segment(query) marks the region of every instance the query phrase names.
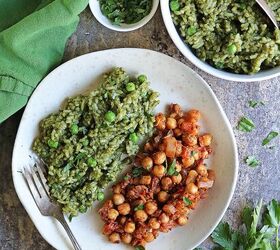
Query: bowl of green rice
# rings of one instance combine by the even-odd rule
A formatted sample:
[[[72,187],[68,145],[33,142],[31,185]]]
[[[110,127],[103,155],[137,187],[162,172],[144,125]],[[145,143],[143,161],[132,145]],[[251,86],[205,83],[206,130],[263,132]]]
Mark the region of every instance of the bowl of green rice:
[[[224,0],[218,1],[210,0],[206,1],[200,0],[172,0],[161,2],[161,8],[164,22],[171,38],[183,55],[199,68],[206,72],[219,78],[233,81],[248,82],[266,80],[280,75],[280,30],[275,28],[254,0]],[[277,0],[268,0],[268,3],[274,12],[278,21],[280,21],[280,2]]]

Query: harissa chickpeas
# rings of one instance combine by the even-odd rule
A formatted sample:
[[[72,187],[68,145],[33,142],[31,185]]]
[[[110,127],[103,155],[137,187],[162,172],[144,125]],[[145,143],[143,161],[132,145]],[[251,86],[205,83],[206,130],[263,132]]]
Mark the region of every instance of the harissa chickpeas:
[[[136,158],[137,166],[134,171],[129,172],[124,180],[113,186],[113,195],[112,200],[107,200],[99,211],[101,217],[105,223],[104,225],[103,232],[113,244],[121,242],[135,246],[143,246],[157,238],[159,232],[167,232],[177,226],[187,225],[189,212],[194,209],[199,200],[206,197],[207,190],[213,186],[215,179],[215,174],[213,170],[209,169],[203,161],[211,154],[212,135],[207,133],[200,135],[198,122],[201,117],[199,110],[191,110],[185,113],[178,104],[171,104],[169,108],[169,115],[166,116],[160,112],[155,118],[155,133],[144,146],[144,153],[139,153]]]

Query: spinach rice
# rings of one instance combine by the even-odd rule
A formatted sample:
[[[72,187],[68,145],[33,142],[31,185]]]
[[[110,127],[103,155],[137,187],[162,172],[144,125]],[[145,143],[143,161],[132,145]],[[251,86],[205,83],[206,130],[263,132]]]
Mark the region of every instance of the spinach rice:
[[[255,73],[261,70],[280,66],[280,31],[274,27],[270,20],[265,15],[258,5],[255,0],[171,0],[170,5],[173,20],[185,42],[192,48],[194,52],[199,58],[217,68],[232,72],[250,74]],[[280,21],[280,0],[266,0],[276,15],[277,20]]]
[[[108,74],[105,74],[104,79],[98,88],[88,94],[69,98],[59,112],[52,114],[40,122],[38,135],[33,144],[33,150],[48,164],[48,173],[47,178],[51,196],[61,204],[64,212],[71,216],[76,216],[80,212],[84,214],[96,199],[103,200],[102,189],[110,182],[114,181],[118,173],[129,163],[130,159],[138,150],[138,139],[152,134],[154,119],[153,111],[158,103],[158,94],[150,89],[146,76],[142,75],[135,79],[131,79],[123,69],[117,68]]]

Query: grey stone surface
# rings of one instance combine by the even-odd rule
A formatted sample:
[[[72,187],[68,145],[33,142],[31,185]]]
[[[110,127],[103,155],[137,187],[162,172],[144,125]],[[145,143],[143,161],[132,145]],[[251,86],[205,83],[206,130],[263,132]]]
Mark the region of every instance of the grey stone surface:
[[[238,184],[232,201],[224,219],[237,227],[239,223],[240,210],[247,203],[255,203],[262,198],[266,202],[274,198],[280,200],[280,161],[279,137],[273,143],[274,149],[266,149],[261,146],[262,139],[273,129],[279,131],[280,123],[279,107],[280,103],[280,77],[267,81],[251,83],[238,83],[221,80],[211,76],[197,69],[181,55],[170,39],[165,28],[159,10],[149,24],[139,30],[128,33],[119,33],[111,31],[101,26],[92,16],[88,8],[81,14],[81,21],[76,33],[70,38],[65,53],[64,61],[86,53],[110,48],[131,47],[147,48],[161,52],[180,60],[195,70],[209,83],[222,105],[233,127],[235,127],[241,115],[246,115],[253,119],[257,128],[251,133],[242,133],[234,130],[239,150],[240,166]],[[19,112],[0,125],[0,249],[19,249],[24,250],[34,249],[39,250],[52,249],[43,239],[36,230],[24,209],[20,203],[14,190],[11,174],[11,161],[13,145],[22,111]],[[255,155],[262,161],[261,166],[255,169],[251,169],[243,163],[243,158],[249,155]],[[265,101],[265,105],[255,109],[249,108],[248,101],[252,99]],[[204,249],[211,249],[212,244],[209,239],[200,246]]]

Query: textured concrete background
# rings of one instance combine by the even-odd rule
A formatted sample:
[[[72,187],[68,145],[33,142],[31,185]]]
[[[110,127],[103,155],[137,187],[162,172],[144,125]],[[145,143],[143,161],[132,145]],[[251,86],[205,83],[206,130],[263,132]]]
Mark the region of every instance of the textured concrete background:
[[[223,219],[238,227],[240,211],[246,202],[255,203],[263,198],[265,202],[269,201],[273,198],[280,200],[280,161],[279,138],[272,143],[277,146],[272,150],[266,149],[261,146],[261,140],[273,129],[279,132],[280,124],[279,108],[280,104],[280,77],[267,81],[251,83],[238,83],[221,80],[211,76],[199,70],[187,61],[178,51],[170,39],[164,26],[159,10],[150,23],[141,29],[128,33],[119,33],[108,30],[99,24],[87,9],[81,14],[81,21],[77,31],[70,39],[65,54],[64,61],[86,53],[110,48],[137,47],[150,49],[165,53],[185,63],[201,75],[213,89],[221,103],[233,127],[235,127],[240,116],[247,115],[254,120],[257,128],[251,133],[242,133],[234,130],[239,148],[240,168],[238,184],[232,202]],[[5,122],[0,125],[0,249],[42,250],[51,248],[38,233],[19,201],[14,190],[11,174],[11,163],[12,149],[22,111],[20,111]],[[256,155],[262,162],[261,166],[252,170],[243,163],[243,158],[249,155]],[[252,99],[264,101],[266,105],[256,109],[248,108],[248,101]],[[209,239],[200,246],[204,249],[211,249],[212,244]]]

